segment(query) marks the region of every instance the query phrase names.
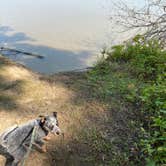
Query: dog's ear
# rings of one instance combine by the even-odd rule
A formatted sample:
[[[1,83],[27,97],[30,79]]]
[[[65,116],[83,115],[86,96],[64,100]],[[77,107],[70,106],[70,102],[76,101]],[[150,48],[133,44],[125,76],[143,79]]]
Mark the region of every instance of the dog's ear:
[[[53,115],[56,119],[57,117],[57,112],[53,112]]]

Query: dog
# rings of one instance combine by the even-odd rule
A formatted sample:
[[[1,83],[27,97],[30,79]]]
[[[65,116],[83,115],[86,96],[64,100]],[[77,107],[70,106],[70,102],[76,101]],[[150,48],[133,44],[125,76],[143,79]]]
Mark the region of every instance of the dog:
[[[50,140],[49,134],[51,133],[59,135],[61,131],[59,127],[57,116],[57,112],[53,112],[52,115],[46,116],[40,116],[36,119],[34,119],[22,125],[18,126],[14,126],[8,129],[1,134],[0,135],[0,155],[3,155],[6,159],[6,161],[5,166],[16,166],[20,163],[27,153],[31,143],[33,133],[34,135],[34,142],[33,140],[32,148],[41,152],[46,152],[46,148],[45,143],[46,141]],[[35,128],[35,133],[34,131]]]

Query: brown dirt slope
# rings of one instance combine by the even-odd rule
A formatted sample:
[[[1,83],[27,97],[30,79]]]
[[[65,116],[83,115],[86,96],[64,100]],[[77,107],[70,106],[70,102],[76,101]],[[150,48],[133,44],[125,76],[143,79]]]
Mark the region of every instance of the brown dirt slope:
[[[26,163],[29,166],[79,166],[110,165],[115,166],[127,164],[121,162],[122,157],[121,152],[124,148],[123,144],[130,143],[130,138],[132,138],[132,134],[131,127],[128,127],[128,122],[132,116],[132,115],[124,105],[120,103],[118,105],[112,102],[112,106],[103,103],[97,100],[92,98],[86,84],[85,73],[73,73],[75,72],[62,73],[50,76],[44,76],[33,72],[23,66],[10,61],[0,55],[0,132],[10,126],[23,123],[40,115],[49,114],[54,111],[58,112],[60,126],[64,133],[64,138],[60,136],[53,137],[51,141],[47,143],[47,148],[48,152],[43,154],[36,152],[32,153]],[[0,165],[3,166],[4,162],[4,158],[0,156]],[[121,109],[119,109],[119,105],[121,105]]]

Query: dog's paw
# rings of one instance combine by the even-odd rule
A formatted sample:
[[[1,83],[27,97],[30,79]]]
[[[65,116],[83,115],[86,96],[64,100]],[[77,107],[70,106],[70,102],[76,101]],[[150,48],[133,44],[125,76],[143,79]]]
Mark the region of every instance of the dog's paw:
[[[51,137],[47,136],[42,139],[46,141],[52,140],[51,139]]]

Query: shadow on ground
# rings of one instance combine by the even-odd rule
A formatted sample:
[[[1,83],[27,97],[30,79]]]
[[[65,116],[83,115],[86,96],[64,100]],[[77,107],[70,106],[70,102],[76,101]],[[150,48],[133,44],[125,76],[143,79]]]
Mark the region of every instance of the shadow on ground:
[[[109,113],[105,105],[91,98],[85,90],[89,90],[85,87],[86,83],[86,77],[84,72],[69,72],[65,73],[57,74],[50,77],[42,77],[39,79],[47,81],[51,84],[61,84],[70,90],[74,91],[75,95],[70,98],[70,107],[66,107],[60,110],[59,114],[61,115],[63,120],[60,119],[60,125],[64,132],[64,139],[62,136],[55,139],[48,148],[48,160],[44,161],[43,165],[49,162],[49,166],[66,166],[70,165],[75,166],[88,166],[109,165],[110,160],[111,156],[111,149],[110,138],[108,134],[110,130],[109,122],[111,118]]]
[[[52,141],[48,143],[48,153],[44,154],[37,154],[32,155],[28,162],[29,166],[36,165],[45,166],[60,165],[58,166],[69,165],[73,165],[77,166],[82,165],[93,165],[94,161],[100,161],[103,155],[103,153],[97,153],[102,155],[96,156],[96,151],[99,152],[101,148],[97,146],[99,140],[102,141],[102,133],[97,131],[102,128],[101,124],[104,122],[106,117],[104,108],[98,102],[87,102],[86,98],[79,96],[78,89],[72,86],[77,79],[79,81],[82,76],[76,76],[75,79],[68,76],[68,81],[64,79],[64,75],[58,75],[59,81],[53,82],[45,77],[34,74],[21,66],[14,63],[3,57],[0,57],[0,120],[6,122],[0,125],[0,131],[17,123],[20,124],[36,117],[41,114],[48,114],[54,111],[57,111],[59,116],[60,125],[65,134],[63,139],[57,136]],[[94,147],[93,149],[89,148],[91,143]],[[52,79],[54,76],[50,76]],[[96,139],[98,136],[100,139]]]
[[[15,100],[16,100],[16,96],[14,96],[14,92],[15,93],[21,92],[21,85],[23,82],[19,80],[18,82],[18,80],[14,81],[12,81],[8,79],[8,75],[1,75],[1,73],[3,73],[4,66],[5,67],[9,65],[12,65],[8,60],[1,57],[0,58],[0,110],[3,109],[9,111],[17,109],[17,104]]]
[[[101,165],[122,166],[131,166],[129,161],[133,159],[133,155],[135,159],[138,155],[134,153],[132,154],[130,150],[132,149],[138,137],[138,132],[135,126],[132,124],[133,120],[136,120],[136,112],[132,106],[119,100],[116,95],[110,98],[109,105],[98,100],[92,96],[92,92],[89,87],[87,82],[86,72],[67,72],[54,75],[51,77],[42,77],[39,79],[47,81],[51,84],[61,84],[65,87],[73,91],[75,95],[70,98],[70,104],[73,104],[72,110],[67,107],[64,111],[60,111],[60,115],[63,116],[62,125],[61,123],[62,128],[65,127],[65,138],[59,137],[55,140],[49,148],[48,159],[44,163],[45,165],[48,161],[51,166],[65,166],[69,165],[78,166],[97,166]],[[131,158],[124,158],[127,153],[130,156],[131,153]]]

